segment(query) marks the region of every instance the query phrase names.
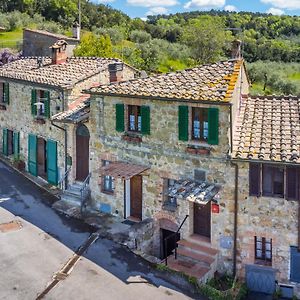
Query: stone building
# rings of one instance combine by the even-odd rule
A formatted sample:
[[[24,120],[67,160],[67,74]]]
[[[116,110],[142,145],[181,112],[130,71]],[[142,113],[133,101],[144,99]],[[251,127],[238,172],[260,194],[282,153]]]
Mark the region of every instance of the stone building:
[[[136,70],[116,59],[96,58],[67,58],[65,45],[66,41],[58,41],[52,47],[52,58],[22,58],[7,64],[0,68],[0,125],[1,153],[13,160],[25,162],[26,170],[33,175],[41,178],[56,186],[59,183],[72,163],[72,157],[75,164],[68,176],[71,183],[76,179],[83,181],[89,172],[89,157],[88,149],[79,140],[84,144],[87,130],[84,124],[87,120],[84,115],[75,122],[64,122],[60,124],[55,121],[63,121],[63,117],[88,108],[88,101],[89,95],[83,94],[82,90],[97,85],[107,83],[115,79],[114,74],[110,77],[109,66],[122,65],[124,69],[124,79],[129,79],[135,76]],[[76,156],[83,158],[76,160]]]
[[[66,53],[67,57],[73,57],[73,51],[79,43],[79,39],[75,36],[71,38],[61,34],[57,34],[42,30],[38,30],[25,28],[23,31],[23,40],[22,55],[25,57],[51,57],[52,53],[51,50],[51,46],[59,40],[63,40],[67,42]]]

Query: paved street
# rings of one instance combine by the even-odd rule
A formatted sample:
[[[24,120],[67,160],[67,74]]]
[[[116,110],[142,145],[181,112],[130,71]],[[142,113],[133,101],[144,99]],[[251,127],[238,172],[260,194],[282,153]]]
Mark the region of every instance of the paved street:
[[[19,219],[22,225],[21,229],[0,232],[0,300],[11,299],[33,300],[53,281],[53,276],[60,271],[73,255],[76,250],[88,240],[89,236],[93,233],[93,229],[77,220],[70,219],[52,210],[50,206],[55,199],[50,195],[33,184],[28,180],[0,162],[0,224]],[[133,254],[123,247],[108,240],[100,238],[90,245],[71,270],[70,275],[56,284],[53,288],[46,291],[44,299],[144,299],[203,299],[198,296],[188,294],[169,282],[167,274],[154,269],[146,262]]]

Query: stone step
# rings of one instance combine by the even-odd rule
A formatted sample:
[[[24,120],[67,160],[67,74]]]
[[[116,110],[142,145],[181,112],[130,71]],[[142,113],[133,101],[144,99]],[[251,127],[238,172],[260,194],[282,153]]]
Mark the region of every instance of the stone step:
[[[83,184],[77,183],[76,182],[72,184],[69,186],[69,189],[76,190],[80,190],[83,186]]]
[[[63,193],[61,196],[61,200],[69,202],[75,205],[76,206],[80,206],[81,204],[81,198],[77,197],[72,196],[74,195],[68,195],[70,194]]]
[[[68,189],[64,191],[64,193],[77,196],[81,196],[81,192],[80,189],[77,189],[70,187]]]
[[[213,257],[201,254],[201,253],[194,252],[186,248],[179,248],[177,251],[177,253],[178,255],[193,259],[194,260],[202,263],[208,266],[211,266],[215,261],[215,259]]]
[[[218,250],[215,249],[207,246],[208,245],[203,245],[198,243],[194,243],[183,239],[181,240],[177,241],[178,245],[193,251],[196,252],[206,255],[214,256],[217,255],[218,251]]]
[[[186,238],[186,240],[193,243],[202,245],[207,247],[211,247],[211,243],[210,238],[203,236],[195,234],[194,234],[190,235],[190,236]]]
[[[206,278],[210,270],[210,268],[196,263],[197,264],[192,264],[180,259],[174,260],[176,259],[172,256],[168,258],[168,267],[176,271],[181,272],[189,276],[195,277],[196,278],[201,281],[203,281],[200,279]]]

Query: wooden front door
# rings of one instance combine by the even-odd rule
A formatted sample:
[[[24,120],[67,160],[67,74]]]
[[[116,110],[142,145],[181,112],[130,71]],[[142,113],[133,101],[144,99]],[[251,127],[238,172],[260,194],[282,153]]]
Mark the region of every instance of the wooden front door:
[[[211,233],[211,203],[209,202],[208,204],[204,205],[194,203],[194,233],[197,234],[207,237],[210,237]]]
[[[89,133],[88,128],[84,125],[79,125],[79,126],[76,131],[76,180],[80,181],[84,181],[88,175],[89,173]]]
[[[130,216],[136,218],[140,220],[142,220],[142,176],[138,175],[133,177],[132,177],[130,181]]]
[[[46,141],[42,138],[38,138],[37,141],[37,153],[38,171],[38,176],[47,179],[47,170],[46,151]]]

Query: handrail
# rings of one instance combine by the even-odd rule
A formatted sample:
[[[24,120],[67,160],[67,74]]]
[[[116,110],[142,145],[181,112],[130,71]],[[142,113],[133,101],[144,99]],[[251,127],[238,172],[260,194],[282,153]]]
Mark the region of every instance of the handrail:
[[[168,246],[167,243],[168,239],[177,235],[181,229],[185,222],[189,216],[190,215],[186,215],[184,219],[181,223],[179,227],[176,232],[175,232],[172,234],[168,236],[164,239],[165,249],[165,255],[166,253],[165,261],[165,265],[169,264],[167,262],[168,255],[167,257],[168,250]],[[176,241],[175,253],[174,251],[175,260],[176,258],[177,260],[177,247],[178,245]]]
[[[65,184],[63,183],[66,183],[67,178],[71,169],[71,166],[64,174],[62,178],[59,180],[58,184],[62,190],[66,189],[67,188]]]
[[[91,174],[90,172],[83,182],[83,185],[81,189],[80,188],[81,201],[81,205],[80,210],[81,208],[81,214],[83,211],[83,207],[84,207],[86,203],[85,203],[86,198],[84,196],[84,192],[86,191],[89,184],[90,178],[91,178]]]

